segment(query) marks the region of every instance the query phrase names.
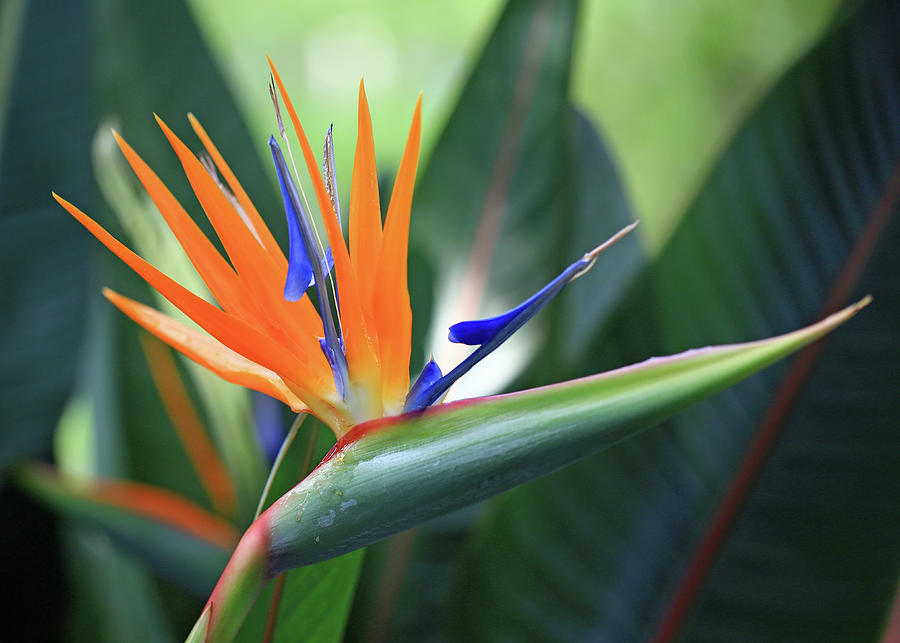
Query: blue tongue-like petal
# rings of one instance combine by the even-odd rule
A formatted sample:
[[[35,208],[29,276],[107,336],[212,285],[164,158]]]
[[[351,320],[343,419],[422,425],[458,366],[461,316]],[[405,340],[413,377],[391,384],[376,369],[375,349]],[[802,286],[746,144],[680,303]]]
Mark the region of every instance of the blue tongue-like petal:
[[[335,353],[328,344],[325,338],[319,338],[320,347],[330,366],[334,369],[338,367],[337,357]],[[345,393],[343,381],[339,379],[335,379],[336,388],[340,396],[343,397]]]
[[[428,397],[431,388],[442,376],[441,370],[432,357],[423,369],[409,390],[406,398],[405,407],[407,411],[423,408],[428,405],[423,403],[424,399]]]
[[[479,347],[446,375],[422,384],[422,388],[413,395],[413,388],[419,386],[422,375],[411,388],[406,401],[405,410],[410,411],[424,408],[434,403],[443,396],[453,383],[507,339],[542,308],[569,283],[590,269],[600,253],[636,227],[636,222],[621,230],[608,240],[569,266],[558,276],[526,301],[505,313],[486,319],[460,322],[450,327],[448,336],[450,341]]]
[[[313,269],[305,250],[296,222],[291,226],[292,216],[288,214],[289,230],[289,258],[288,271],[284,291],[284,299],[291,302],[297,301],[302,298],[309,287],[314,282]]]
[[[282,192],[289,233],[289,254],[288,271],[284,291],[284,298],[288,301],[296,301],[302,298],[306,291],[313,281],[313,267],[305,246],[301,230],[298,221],[298,216],[288,192],[287,182],[291,179],[283,175],[276,158],[276,166],[280,187]],[[273,149],[273,159],[275,154]],[[274,136],[270,141],[274,140]]]
[[[564,272],[537,293],[518,306],[500,315],[486,319],[466,321],[455,324],[449,328],[448,338],[450,342],[476,346],[487,344],[505,330],[515,325],[510,334],[523,324],[547,303],[568,281],[562,281],[566,273]]]
[[[307,253],[298,221],[297,213],[289,196],[286,182],[289,178],[283,176],[276,161],[280,187],[282,192],[287,220],[289,236],[289,252],[288,271],[284,291],[285,300],[293,302],[302,298],[308,288],[315,283],[314,273],[311,261]],[[332,250],[328,248],[322,260],[322,268],[325,275],[330,274],[334,264]]]
[[[326,286],[324,268],[329,265],[328,257],[320,254],[318,240],[315,236],[315,228],[304,210],[296,187],[291,178],[281,150],[273,136],[268,140],[275,164],[284,200],[289,227],[291,244],[289,266],[285,289],[285,298],[299,299],[314,277],[319,307],[319,313],[322,321],[326,344],[329,350],[326,354],[332,367],[336,389],[343,394],[348,391],[349,374],[344,351],[334,318]],[[302,249],[306,252],[301,252],[298,241],[302,242]]]
[[[333,254],[330,247],[326,249],[325,254],[322,261],[323,272],[326,276],[330,274],[334,266]],[[314,276],[310,283],[311,286],[314,281]]]

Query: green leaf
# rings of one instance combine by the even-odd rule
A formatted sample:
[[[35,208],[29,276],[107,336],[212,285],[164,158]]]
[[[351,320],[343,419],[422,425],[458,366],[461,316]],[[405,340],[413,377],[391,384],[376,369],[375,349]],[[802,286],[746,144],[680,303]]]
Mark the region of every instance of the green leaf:
[[[361,550],[350,555],[323,562],[313,566],[286,572],[269,585],[256,601],[241,629],[237,640],[251,642],[264,640],[264,633],[270,632],[270,641],[290,643],[299,637],[306,641],[320,643],[342,640],[365,552]],[[307,475],[334,444],[333,433],[315,418],[308,417],[300,428],[299,434],[289,447],[264,506],[268,506]]]
[[[425,349],[413,358],[412,370],[417,371],[431,351],[442,368],[451,368],[462,359],[446,338],[446,328],[453,323],[507,310],[535,292],[560,270],[604,238],[586,239],[576,255],[560,260],[557,254],[563,231],[568,224],[560,190],[567,168],[558,161],[566,155],[569,118],[567,95],[577,3],[572,0],[554,2],[528,1],[508,2],[486,44],[435,147],[416,189],[410,237],[414,250],[411,262],[426,261],[436,274],[436,284],[411,280],[411,299],[415,308],[414,342]],[[523,332],[454,387],[454,394],[497,389],[517,375],[537,346],[536,338]]]
[[[576,2],[508,2],[465,82],[458,101],[428,161],[415,193],[411,235],[410,290],[414,313],[412,370],[417,370],[431,353],[446,371],[467,353],[446,341],[450,323],[506,310],[528,297],[579,256],[633,220],[633,215],[611,158],[594,127],[569,104],[570,67],[578,7]],[[623,297],[642,263],[639,236],[633,233],[599,257],[596,268],[569,286],[552,309],[541,314],[455,386],[450,394],[462,397],[504,390],[530,361],[529,384],[558,381],[557,373],[546,373],[536,355],[551,353],[576,356]],[[384,576],[378,562],[383,552],[370,552],[354,619],[366,638],[387,617],[384,605],[392,580]],[[422,585],[408,590],[411,616],[431,622],[431,608],[419,602],[424,595],[434,596],[439,570],[414,556],[411,565],[426,564]],[[405,574],[409,546],[399,542],[389,575]],[[467,520],[453,520],[448,529],[458,533],[466,528]],[[441,541],[449,537],[443,533],[434,536]]]
[[[357,426],[311,474],[268,509],[246,532],[210,600],[213,606],[208,632],[210,641],[231,640],[265,582],[284,570],[328,560],[443,514],[484,499],[559,468],[634,435],[671,414],[730,385],[819,338],[851,317],[870,300],[866,298],[812,326],[775,338],[748,343],[698,349],[666,358],[659,358],[592,377],[514,394],[459,402],[400,417],[376,420]]]
[[[568,286],[561,295],[555,311],[553,331],[539,360],[527,374],[528,381],[537,384],[539,375],[547,382],[559,377],[559,366],[569,370],[582,361],[584,352],[622,303],[645,264],[639,229],[599,256],[594,269]],[[561,260],[579,256],[587,240],[607,238],[635,219],[615,164],[598,131],[580,111],[572,110],[569,131],[567,160],[570,178],[566,184],[568,222],[564,227]],[[556,371],[548,373],[540,367],[551,363]]]
[[[69,591],[74,598],[67,620],[70,637],[75,640],[88,639],[111,642],[138,638],[157,641],[171,640],[172,626],[161,598],[175,596],[190,604],[179,592],[161,592],[144,560],[92,521],[76,521],[63,522],[61,538],[67,565]],[[85,479],[95,477],[123,477],[128,468],[123,439],[119,405],[118,376],[122,360],[116,346],[121,322],[103,299],[97,296],[90,299],[86,339],[77,379],[77,391],[69,401],[56,430],[54,455],[60,472]],[[166,555],[163,551],[152,558],[165,560]],[[174,472],[175,461],[169,459],[169,471]],[[171,541],[162,540],[157,545],[164,546]]]
[[[89,56],[82,44],[90,32],[84,2],[70,2],[58,7],[47,3],[10,1],[1,6],[3,49],[9,48],[0,65],[0,120],[0,272],[3,284],[0,295],[0,415],[4,418],[0,441],[0,471],[21,457],[38,455],[48,450],[50,435],[72,386],[83,325],[88,278],[87,243],[85,238],[73,238],[71,223],[61,216],[49,197],[50,188],[62,189],[86,205],[93,204],[89,170],[90,102],[84,88],[89,86]]]
[[[126,640],[161,642],[174,640],[152,579],[139,560],[123,554],[121,548],[98,529],[71,525],[65,532],[63,546],[71,573],[77,580],[78,591],[71,592],[72,610],[69,622],[68,639],[116,642]]]
[[[37,497],[68,515],[92,525],[102,527],[126,546],[153,561],[162,573],[202,595],[209,591],[213,581],[221,572],[238,533],[232,526],[180,498],[162,490],[141,485],[110,480],[83,479],[57,474],[42,465],[20,465],[15,472],[18,483]]]
[[[552,311],[551,326],[546,345],[520,380],[525,385],[537,385],[560,379],[561,372],[573,377],[586,373],[582,355],[616,311],[645,262],[639,237],[633,232],[599,256],[595,268],[564,289]],[[478,510],[471,510],[428,523],[417,530],[414,546],[403,563],[386,568],[383,573],[396,577],[392,582],[401,587],[398,598],[386,607],[380,594],[380,606],[368,616],[360,615],[360,638],[374,637],[373,629],[391,627],[391,637],[423,639],[438,623],[433,614],[441,613],[452,586],[471,523],[477,518]],[[559,258],[578,256],[586,239],[606,238],[632,220],[631,210],[611,158],[598,133],[581,113],[573,110],[571,115],[566,193],[570,205],[566,209],[567,224]]]
[[[185,119],[188,112],[196,113],[261,213],[280,213],[277,196],[256,151],[266,142],[253,143],[225,80],[209,52],[185,3],[179,0],[148,3],[135,0],[98,1],[95,16],[96,33],[93,45],[98,61],[94,87],[103,117],[114,116],[122,126],[122,134],[161,178],[212,239],[216,238],[200,209],[175,156],[152,117],[154,110],[193,147],[199,147]],[[197,386],[216,443],[237,486],[243,519],[250,518],[265,476],[263,460],[252,429],[245,395],[228,396],[229,386],[202,378]],[[279,217],[272,227],[278,237],[282,229]],[[123,294],[137,295],[133,286]],[[112,223],[111,215],[99,218]],[[152,461],[145,471],[157,468]],[[138,296],[144,303],[150,297]],[[158,460],[153,452],[149,459]]]
[[[271,531],[269,546],[271,569],[288,569],[325,560],[551,472],[633,435],[691,404],[729,386],[823,336],[869,303],[868,297],[812,326],[767,340],[691,350],[678,355],[659,358],[590,377],[513,394],[456,402],[422,412],[360,424],[340,442],[335,454],[266,511]]]
[[[364,550],[358,550],[347,555],[306,567],[289,571],[271,583],[258,599],[240,632],[237,641],[261,641],[268,624],[266,618],[270,612],[273,594],[277,594],[278,607],[270,641],[288,643],[301,639],[313,643],[338,642],[342,640],[356,587],[356,582],[364,557]],[[279,591],[275,589],[283,577],[284,587]]]
[[[900,19],[894,2],[872,2],[844,23],[780,81],[740,131],[615,326],[598,337],[584,364],[599,367],[659,351],[679,350],[699,341],[730,341],[748,334],[767,334],[816,317],[820,311],[870,291],[879,303],[867,315],[791,365],[771,370],[685,412],[662,431],[651,432],[499,500],[473,539],[445,618],[461,638],[486,630],[508,638],[650,640],[668,613],[673,627],[657,640],[870,640],[876,636],[895,587],[900,558],[896,536],[900,520],[895,501],[900,479],[896,362],[898,355],[897,161],[900,156],[900,56],[896,47]]]

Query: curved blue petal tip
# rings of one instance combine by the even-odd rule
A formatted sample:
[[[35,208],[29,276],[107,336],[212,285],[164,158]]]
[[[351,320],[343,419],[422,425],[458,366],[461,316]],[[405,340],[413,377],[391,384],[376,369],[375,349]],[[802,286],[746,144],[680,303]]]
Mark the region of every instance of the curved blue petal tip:
[[[441,370],[432,357],[425,366],[411,387],[407,395],[404,407],[404,412],[419,410],[426,407],[431,403],[427,401],[431,390],[435,383],[439,381],[442,376]]]
[[[298,219],[300,215],[295,209],[288,191],[288,182],[292,180],[290,176],[285,176],[280,165],[277,161],[276,150],[278,146],[273,135],[269,141],[276,167],[286,215],[289,235],[289,252],[288,271],[284,291],[284,298],[288,301],[296,301],[303,297],[307,289],[313,282],[314,273],[311,261],[305,247]]]
[[[450,327],[448,337],[451,342],[479,347],[446,375],[432,378],[430,382],[422,382],[420,390],[412,391],[420,385],[422,375],[411,388],[407,398],[408,411],[413,401],[421,408],[431,405],[443,397],[452,384],[501,344],[540,310],[569,283],[589,270],[600,253],[631,231],[638,224],[635,222],[626,227],[570,265],[552,281],[521,304],[503,314],[490,318],[460,322]]]

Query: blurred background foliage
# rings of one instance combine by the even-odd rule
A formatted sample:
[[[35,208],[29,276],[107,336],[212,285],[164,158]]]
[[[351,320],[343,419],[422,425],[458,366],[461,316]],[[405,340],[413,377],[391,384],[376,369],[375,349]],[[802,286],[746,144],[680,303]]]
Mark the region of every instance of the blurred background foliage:
[[[672,5],[654,0],[597,0],[583,3],[579,11],[572,68],[571,100],[602,128],[643,226],[642,233],[651,245],[658,248],[738,124],[774,79],[821,35],[839,6],[838,0],[762,0],[758,2],[691,0]],[[448,4],[342,0],[322,5],[281,1],[248,3],[237,0],[191,0],[190,5],[219,62],[251,129],[260,138],[271,130],[271,109],[260,97],[266,79],[259,52],[270,52],[301,95],[316,98],[304,103],[304,117],[314,131],[322,131],[332,122],[336,123],[336,150],[344,177],[349,173],[355,137],[355,80],[364,75],[376,124],[378,152],[387,167],[396,167],[405,137],[411,96],[425,92],[423,146],[425,159],[453,106],[461,82],[505,3],[467,0]]]
[[[162,402],[137,329],[98,295],[103,285],[156,305],[148,290],[76,226],[49,198],[51,188],[80,206],[182,281],[166,230],[109,145],[108,126],[114,123],[193,213],[198,210],[150,114],[155,110],[188,140],[185,112],[199,116],[280,240],[282,216],[264,142],[273,129],[264,53],[275,58],[312,139],[334,122],[339,183],[346,194],[355,140],[357,82],[366,77],[380,168],[388,185],[402,148],[415,95],[425,91],[423,153],[413,223],[410,282],[416,317],[414,370],[450,320],[495,309],[533,291],[588,246],[636,217],[642,234],[608,254],[521,339],[474,377],[474,393],[543,384],[698,345],[757,338],[797,327],[853,296],[875,292],[876,306],[858,331],[842,331],[828,347],[788,418],[776,423],[782,439],[756,446],[770,406],[799,367],[774,369],[684,415],[666,427],[487,504],[443,518],[366,551],[286,575],[276,640],[439,640],[493,634],[518,640],[663,640],[671,616],[684,640],[871,640],[877,636],[897,581],[900,480],[897,395],[897,259],[886,249],[897,237],[894,169],[900,150],[897,12],[890,1],[841,4],[835,0],[527,2],[290,2],[83,0],[3,0],[0,6],[0,298],[0,467],[39,457],[70,473],[132,480],[172,491],[238,533],[252,516],[270,458],[290,420],[283,410],[179,361],[176,373],[234,481],[236,507],[222,511],[183,446],[185,416]],[[0,500],[3,566],[20,590],[5,607],[8,622],[30,640],[178,640],[193,622],[228,553],[228,538],[194,537],[132,505],[110,505],[94,491],[28,468],[23,485],[76,521],[57,521],[4,480]],[[735,492],[744,511],[713,550],[716,562],[700,595],[683,588],[697,548]],[[326,430],[307,420],[269,497],[291,486],[329,446]],[[772,457],[751,494],[734,489],[756,447]],[[274,586],[261,598],[241,636],[259,641],[273,603]],[[466,273],[486,232],[483,220],[497,220],[482,279]],[[849,283],[846,266],[868,234],[874,239]],[[693,608],[673,617],[672,598],[685,598]]]

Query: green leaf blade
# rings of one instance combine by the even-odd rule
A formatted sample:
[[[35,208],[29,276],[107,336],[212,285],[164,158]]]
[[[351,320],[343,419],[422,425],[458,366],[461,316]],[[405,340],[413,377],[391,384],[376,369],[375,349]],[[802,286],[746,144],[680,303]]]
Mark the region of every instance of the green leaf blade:
[[[514,394],[455,403],[421,413],[362,425],[336,453],[271,507],[260,519],[270,521],[270,566],[276,572],[334,557],[551,472],[635,434],[703,397],[709,396],[826,334],[868,304],[869,298],[805,329],[763,341],[701,349],[666,358],[656,359],[584,379]]]
[[[232,526],[172,494],[130,483],[121,486],[113,481],[82,480],[56,474],[46,467],[35,465],[22,465],[16,469],[16,480],[33,495],[64,513],[86,524],[104,529],[128,548],[139,553],[148,560],[164,575],[202,596],[207,593],[225,565],[230,548],[237,539],[239,533]]]
[[[750,116],[617,321],[597,337],[584,366],[607,367],[611,361],[679,350],[696,343],[778,332],[870,291],[878,302],[865,319],[831,338],[806,376],[794,381],[791,399],[775,401],[793,368],[776,367],[680,414],[661,431],[653,431],[509,495],[491,507],[469,542],[443,621],[462,637],[498,628],[511,638],[531,636],[540,604],[557,615],[550,632],[570,633],[573,639],[650,640],[667,610],[680,601],[681,618],[677,640],[864,640],[875,635],[895,586],[898,566],[897,513],[879,500],[887,489],[898,489],[896,380],[898,279],[896,178],[900,138],[896,3],[876,2],[854,4],[855,10],[781,80]],[[716,527],[712,522],[747,458],[756,460],[757,475],[716,540],[717,551],[707,550],[704,537]],[[768,409],[775,403],[788,410],[761,458],[749,455]],[[587,606],[549,576],[589,575],[594,602]],[[593,534],[594,547],[552,553],[571,564],[548,566],[549,550],[569,550],[585,530]],[[708,567],[694,578],[692,598],[676,597],[698,559]],[[885,224],[876,234],[866,232],[877,211]],[[868,516],[855,530],[848,527],[848,516]],[[579,513],[565,510],[573,502],[592,509]],[[535,531],[528,521],[545,520],[545,529]],[[522,576],[541,580],[525,587]],[[486,603],[496,606],[492,611],[474,609]]]

